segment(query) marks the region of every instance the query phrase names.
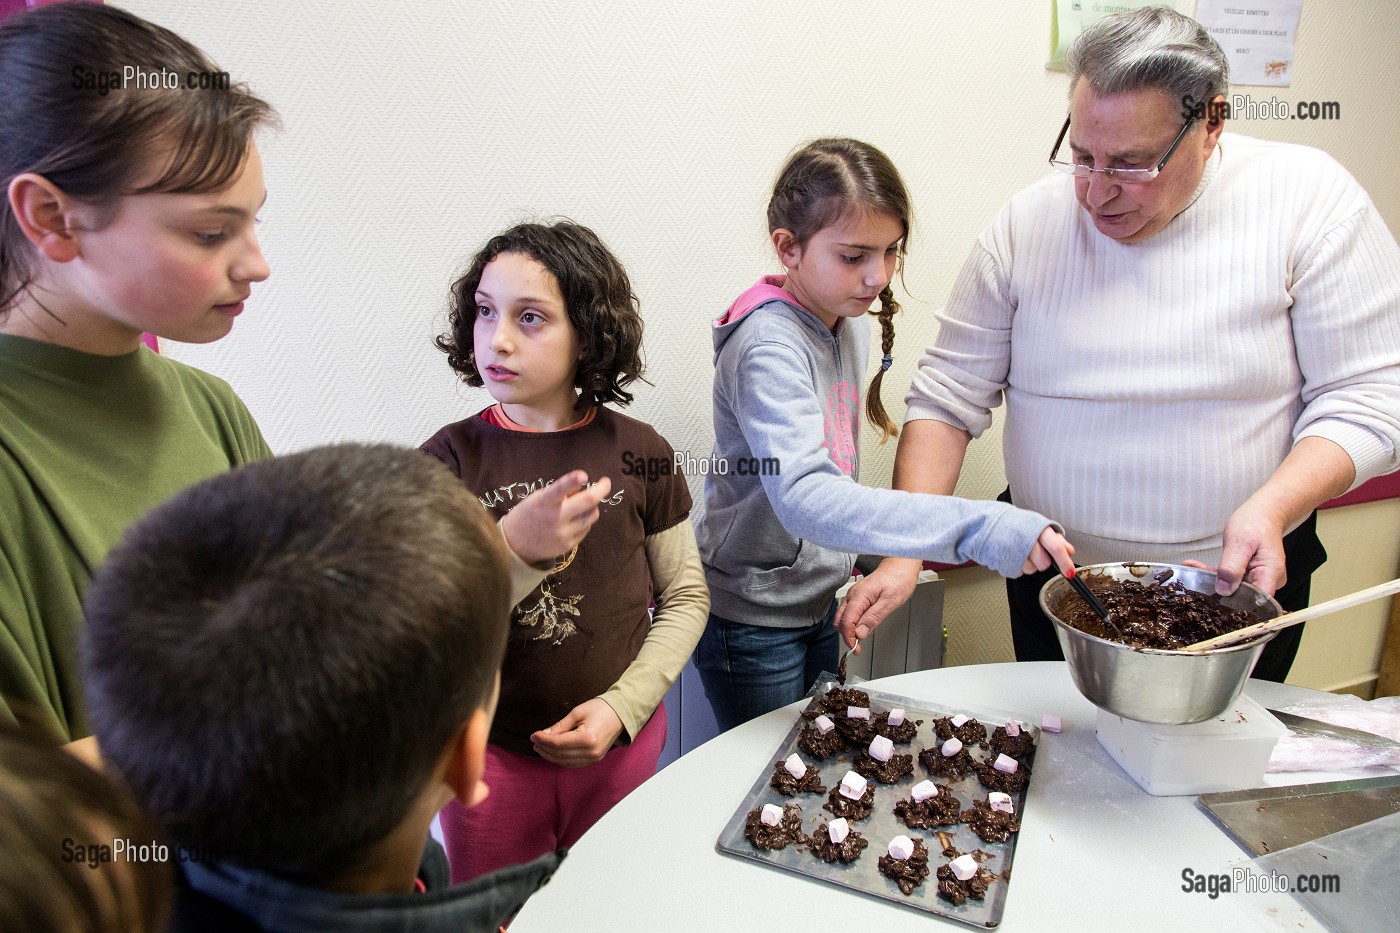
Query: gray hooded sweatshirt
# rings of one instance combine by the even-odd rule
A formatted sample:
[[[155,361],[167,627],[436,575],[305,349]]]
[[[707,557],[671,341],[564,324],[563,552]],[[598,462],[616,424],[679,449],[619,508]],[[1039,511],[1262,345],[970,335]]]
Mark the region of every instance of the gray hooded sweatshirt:
[[[713,409],[716,440],[704,487],[705,510],[696,531],[715,616],[752,625],[792,628],[810,626],[823,618],[837,589],[850,577],[855,554],[864,553],[956,563],[972,560],[1008,577],[1018,576],[1041,531],[1054,524],[1041,515],[1002,503],[864,487],[859,482],[859,431],[870,338],[869,318],[841,318],[834,333],[783,290],[783,276],[767,276],[740,296],[714,327],[715,367]]]

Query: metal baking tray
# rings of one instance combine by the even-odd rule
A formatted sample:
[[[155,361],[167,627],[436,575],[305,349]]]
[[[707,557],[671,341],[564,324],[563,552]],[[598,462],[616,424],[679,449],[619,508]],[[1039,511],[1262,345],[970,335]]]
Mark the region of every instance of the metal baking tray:
[[[858,751],[847,751],[825,761],[815,761],[797,748],[797,738],[807,720],[800,717],[764,765],[761,773],[717,840],[716,850],[918,910],[985,928],[996,927],[1002,918],[1018,833],[999,843],[985,843],[965,823],[941,828],[958,850],[966,853],[978,849],[995,856],[981,864],[996,876],[982,901],[969,899],[959,907],[938,896],[937,868],[946,863],[935,830],[908,829],[894,814],[893,807],[898,799],[909,799],[912,786],[926,778],[947,786],[958,798],[964,810],[988,795],[973,771],[958,781],[930,777],[918,762],[918,753],[939,743],[931,721],[960,713],[974,718],[987,727],[989,739],[994,728],[1009,719],[1016,720],[1039,748],[1040,732],[1022,715],[976,706],[941,708],[928,705],[926,701],[870,690],[852,677],[846,686],[863,690],[870,695],[872,715],[902,707],[910,720],[923,720],[912,743],[896,746],[896,754],[913,753],[914,773],[889,786],[870,779],[875,789],[874,809],[868,820],[852,821],[852,828],[870,842],[857,860],[849,865],[824,862],[806,849],[791,845],[779,851],[756,850],[743,833],[747,814],[769,802],[782,806],[796,802],[801,808],[804,832],[809,835],[823,822],[835,817],[823,807],[828,795],[804,793],[788,798],[768,786],[776,764],[796,751],[807,764],[818,766],[827,791],[839,784]],[[929,877],[907,897],[896,884],[878,871],[878,857],[886,853],[889,841],[898,833],[922,840],[929,851]],[[807,710],[813,709],[816,697],[835,685],[835,677],[824,673],[812,691]],[[1027,789],[1011,794],[1018,819],[1023,820]],[[985,743],[970,750],[975,759],[986,758]],[[1030,756],[1031,782],[1034,778],[1034,750]]]

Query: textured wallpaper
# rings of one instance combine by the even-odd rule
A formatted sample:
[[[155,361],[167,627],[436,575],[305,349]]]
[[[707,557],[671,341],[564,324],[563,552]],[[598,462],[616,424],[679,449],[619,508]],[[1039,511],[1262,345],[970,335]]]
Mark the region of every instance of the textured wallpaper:
[[[678,448],[703,456],[710,446],[710,320],[759,275],[776,269],[762,215],[774,174],[791,148],[815,135],[855,135],[884,149],[902,169],[917,211],[886,404],[898,421],[913,362],[934,331],[933,317],[979,230],[1010,194],[1039,177],[1065,111],[1065,77],[1046,72],[1049,2],[939,3],[772,0],[768,2],[367,2],[363,0],[211,3],[133,0],[125,6],[190,38],[277,107],[284,126],[261,139],[269,194],[259,233],[272,268],[230,337],[206,348],[166,344],[167,353],[227,378],[248,403],[275,450],[283,452],[337,439],[374,439],[412,444],[486,404],[486,394],[457,384],[431,339],[444,326],[447,288],[469,254],[505,224],[562,214],[595,228],[627,264],[642,302],[651,386],[641,386],[631,413],[653,423]],[[1389,0],[1305,3],[1292,89],[1248,89],[1254,96],[1340,101],[1344,120],[1330,124],[1240,122],[1236,131],[1317,145],[1333,153],[1367,186],[1393,228],[1400,226],[1399,127],[1389,90],[1400,54],[1400,6]],[[1000,659],[1010,654],[1000,585],[989,579],[950,599],[951,652],[959,661]],[[991,497],[1003,486],[998,427],[972,447],[960,492]],[[866,433],[863,479],[888,484],[895,444],[877,446]]]

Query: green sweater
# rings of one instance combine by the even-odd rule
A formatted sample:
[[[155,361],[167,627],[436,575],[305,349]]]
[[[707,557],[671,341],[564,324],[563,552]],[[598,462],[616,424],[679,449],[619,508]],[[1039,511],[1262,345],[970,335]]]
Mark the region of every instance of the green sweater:
[[[117,357],[97,356],[25,338],[0,334],[0,716],[11,720],[21,707],[71,741],[90,734],[78,664],[83,597],[91,576],[129,524],[180,489],[239,464],[271,456],[252,415],[224,381],[144,349]]]

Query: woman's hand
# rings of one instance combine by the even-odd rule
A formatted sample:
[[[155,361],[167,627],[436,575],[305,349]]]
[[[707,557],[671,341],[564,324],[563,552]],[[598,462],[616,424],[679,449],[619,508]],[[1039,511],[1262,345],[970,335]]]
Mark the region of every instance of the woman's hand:
[[[549,762],[568,768],[578,768],[594,763],[601,759],[615,743],[623,728],[622,722],[610,705],[601,698],[594,698],[577,706],[563,719],[546,729],[533,733],[531,738],[535,751]]]

